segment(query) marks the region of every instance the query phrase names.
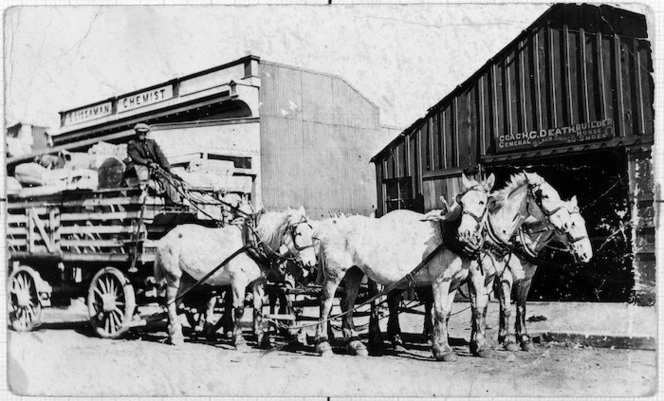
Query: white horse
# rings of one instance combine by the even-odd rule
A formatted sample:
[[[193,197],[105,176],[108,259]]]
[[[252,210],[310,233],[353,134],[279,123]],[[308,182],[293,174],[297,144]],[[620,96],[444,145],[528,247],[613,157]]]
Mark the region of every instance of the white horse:
[[[297,210],[289,209],[283,212],[266,212],[261,215],[253,234],[256,244],[245,251],[240,251],[245,245],[245,234],[242,227],[231,225],[219,228],[208,228],[196,225],[184,225],[176,227],[159,241],[154,268],[154,274],[158,284],[165,281],[167,286],[166,299],[170,324],[169,335],[171,343],[178,345],[183,342],[181,326],[178,320],[178,309],[175,301],[197,281],[204,277],[237,251],[241,252],[205,280],[205,284],[214,287],[231,286],[234,312],[232,318],[233,343],[238,349],[246,346],[239,324],[244,312],[245,291],[248,286],[253,290],[254,314],[254,329],[259,345],[263,344],[262,310],[264,293],[263,286],[266,274],[271,268],[272,263],[288,255],[301,259],[304,266],[309,268],[317,264],[312,242],[313,229],[308,222],[303,206]]]
[[[438,360],[453,361],[456,357],[448,343],[447,324],[453,299],[450,295],[460,283],[477,271],[477,264],[470,255],[478,251],[482,245],[481,227],[484,221],[489,192],[493,185],[494,179],[493,174],[486,182],[480,183],[462,176],[464,190],[457,197],[457,204],[445,218],[444,224],[438,221],[422,221],[422,214],[406,210],[393,211],[378,219],[361,216],[352,216],[322,223],[313,236],[320,238],[321,245],[319,258],[323,277],[323,288],[321,296],[320,320],[316,334],[316,351],[322,355],[331,355],[331,348],[326,336],[329,316],[335,292],[343,278],[345,285],[346,295],[342,303],[342,310],[347,313],[342,321],[344,339],[349,352],[358,355],[367,355],[366,347],[359,340],[354,328],[352,311],[363,274],[379,284],[390,285],[405,277],[438,247],[443,247],[417,274],[410,276],[411,283],[416,286],[429,286],[433,289],[435,312],[434,339],[432,349],[434,357]],[[484,356],[489,344],[478,331],[473,337],[471,348],[476,355]],[[484,282],[475,289],[482,292]]]
[[[557,241],[565,245],[567,251],[573,255],[576,262],[587,264],[593,256],[592,247],[587,231],[585,221],[581,215],[578,206],[576,196],[564,203],[565,207],[570,214],[571,220],[564,231],[559,230],[548,221],[535,218],[530,218],[524,223],[515,239],[517,251],[507,256],[507,269],[499,276],[495,286],[497,297],[500,301],[499,340],[509,352],[518,350],[514,337],[510,332],[511,300],[511,292],[513,287],[516,293],[516,307],[517,311],[515,325],[516,339],[524,351],[533,351],[534,347],[531,339],[527,332],[525,319],[527,298],[533,278],[537,269],[536,259],[540,252],[553,240]]]
[[[471,291],[471,302],[478,304],[477,316],[473,316],[472,334],[479,331],[481,337],[485,337],[487,302],[494,277],[504,272],[506,261],[504,256],[511,248],[511,238],[527,218],[532,217],[539,220],[545,220],[557,229],[564,230],[570,224],[570,217],[557,191],[540,176],[533,173],[519,173],[512,176],[504,188],[491,194],[488,205],[488,216],[484,225],[485,240],[480,257],[481,263],[479,271],[474,276],[477,282],[468,284],[485,287],[483,292]],[[398,319],[398,294],[392,294],[387,298],[390,314],[388,322],[388,335],[393,346],[398,350],[403,346]],[[431,331],[431,315],[430,302],[425,302],[425,334],[429,335]],[[420,292],[420,296],[427,298],[426,292]],[[428,212],[427,217],[437,213]],[[472,297],[480,297],[477,301]]]

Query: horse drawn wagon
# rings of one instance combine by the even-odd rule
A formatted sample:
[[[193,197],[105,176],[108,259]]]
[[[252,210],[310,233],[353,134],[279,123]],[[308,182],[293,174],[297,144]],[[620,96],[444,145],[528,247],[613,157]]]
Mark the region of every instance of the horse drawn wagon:
[[[31,188],[8,196],[6,220],[7,247],[10,261],[8,282],[9,304],[9,323],[16,331],[27,331],[41,325],[43,307],[68,304],[71,300],[83,297],[86,301],[92,327],[100,337],[117,338],[128,329],[137,312],[137,306],[156,299],[158,292],[152,275],[157,241],[176,226],[190,223],[205,226],[216,226],[235,217],[224,200],[227,194],[211,188],[186,188],[190,198],[183,202],[173,202],[165,197],[148,195],[135,186],[121,186],[116,188],[66,190],[48,194],[38,194]],[[235,198],[240,197],[247,194],[235,194]]]

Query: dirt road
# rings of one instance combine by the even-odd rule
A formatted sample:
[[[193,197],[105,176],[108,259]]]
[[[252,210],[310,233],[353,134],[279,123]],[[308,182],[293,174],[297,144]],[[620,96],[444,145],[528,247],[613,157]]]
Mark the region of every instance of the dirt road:
[[[94,337],[81,311],[47,310],[46,322],[38,331],[30,333],[9,333],[8,375],[10,388],[17,394],[71,396],[75,395],[234,396],[555,396],[642,396],[656,391],[656,352],[583,348],[575,344],[539,343],[536,352],[508,353],[497,348],[493,359],[482,359],[470,356],[465,342],[470,333],[467,329],[468,315],[460,314],[451,320],[451,334],[459,359],[454,363],[435,362],[421,332],[421,316],[408,315],[401,319],[406,336],[408,352],[398,353],[388,350],[382,356],[356,357],[344,355],[342,347],[336,347],[334,357],[322,358],[314,354],[312,346],[294,345],[267,352],[251,348],[245,352],[235,350],[220,336],[211,342],[189,337],[184,347],[176,348],[165,344],[165,331],[154,329],[134,333],[123,340],[104,340]],[[495,345],[496,334],[493,328],[488,334]],[[285,342],[278,340],[276,345],[284,347]]]

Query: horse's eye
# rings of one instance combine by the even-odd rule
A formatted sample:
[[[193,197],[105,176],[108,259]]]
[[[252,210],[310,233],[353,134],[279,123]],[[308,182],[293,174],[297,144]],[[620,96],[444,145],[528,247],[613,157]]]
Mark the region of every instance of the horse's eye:
[[[481,206],[485,205],[485,202],[483,201],[479,201],[479,203]]]

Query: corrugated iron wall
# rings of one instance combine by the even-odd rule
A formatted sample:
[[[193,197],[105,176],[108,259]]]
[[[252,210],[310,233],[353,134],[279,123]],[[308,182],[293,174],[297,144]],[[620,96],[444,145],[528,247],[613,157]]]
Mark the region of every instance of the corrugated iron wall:
[[[262,201],[267,209],[276,210],[304,205],[312,218],[328,217],[330,212],[369,214],[376,203],[376,179],[374,167],[370,163],[370,157],[396,133],[379,125],[379,109],[365,98],[341,78],[269,62],[261,61],[261,107],[260,111],[261,149]]]

